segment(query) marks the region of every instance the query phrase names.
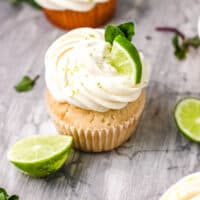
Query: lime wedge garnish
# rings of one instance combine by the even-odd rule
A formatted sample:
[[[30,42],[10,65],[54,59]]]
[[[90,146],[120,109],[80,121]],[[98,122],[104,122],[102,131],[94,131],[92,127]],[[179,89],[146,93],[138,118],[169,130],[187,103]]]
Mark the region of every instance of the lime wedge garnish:
[[[181,133],[188,138],[193,141],[200,142],[200,100],[193,98],[185,98],[178,103],[175,109],[175,117],[176,123]]]
[[[48,175],[58,170],[64,163],[68,157],[72,146],[72,137],[68,136],[56,135],[47,135],[43,136],[42,135],[38,136],[32,136],[21,140],[12,146],[8,153],[8,160],[25,173],[31,176],[36,177],[43,177]]]
[[[111,52],[111,62],[112,66],[116,69],[118,73],[131,75],[135,84],[140,83],[142,75],[142,65],[139,54],[137,50],[133,44],[128,40],[124,37],[120,35],[118,35],[114,40]]]

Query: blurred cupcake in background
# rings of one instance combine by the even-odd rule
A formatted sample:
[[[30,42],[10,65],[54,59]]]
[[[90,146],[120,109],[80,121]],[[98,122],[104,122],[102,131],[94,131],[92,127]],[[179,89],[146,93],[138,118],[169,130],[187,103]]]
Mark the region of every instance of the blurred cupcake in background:
[[[185,177],[179,181],[174,185],[170,187],[167,191],[160,199],[161,200],[199,200],[200,198],[200,172],[196,172],[198,173],[195,173]]]
[[[50,21],[55,25],[61,28],[66,29],[71,29],[79,27],[96,27],[100,26],[104,24],[114,15],[116,7],[116,1],[118,0],[58,0],[36,0],[37,3],[42,7],[45,14]]]

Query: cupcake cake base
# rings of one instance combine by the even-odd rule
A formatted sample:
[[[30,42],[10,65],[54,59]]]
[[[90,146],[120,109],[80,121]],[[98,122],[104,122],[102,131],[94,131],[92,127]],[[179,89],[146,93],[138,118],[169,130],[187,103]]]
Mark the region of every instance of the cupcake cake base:
[[[111,110],[107,112],[103,113],[81,109],[67,103],[61,103],[56,101],[48,91],[46,97],[48,109],[53,120],[58,130],[61,134],[65,134],[73,136],[75,148],[79,149],[86,152],[97,152],[108,151],[113,149],[119,146],[129,139],[133,133],[137,125],[141,115],[144,108],[145,100],[145,92],[143,91],[140,96],[136,101],[130,103],[124,108],[120,110]]]
[[[61,28],[66,29],[71,29],[81,27],[96,27],[100,26],[104,24],[114,15],[116,7],[116,0],[109,0],[108,2],[102,3],[97,3],[95,7],[91,10],[85,12],[81,12],[69,10],[60,11],[44,9],[43,10],[46,16],[49,20],[51,22],[55,25]]]

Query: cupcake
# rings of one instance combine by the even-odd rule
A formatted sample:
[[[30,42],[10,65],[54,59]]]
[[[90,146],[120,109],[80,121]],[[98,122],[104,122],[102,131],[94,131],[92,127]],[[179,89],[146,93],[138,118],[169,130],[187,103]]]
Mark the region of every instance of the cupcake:
[[[143,56],[134,46],[130,41],[134,32],[133,23],[128,23],[118,26],[109,25],[105,29],[81,28],[72,30],[54,42],[47,51],[45,58],[45,76],[47,87],[46,101],[49,112],[56,126],[60,133],[73,136],[75,147],[83,151],[90,152],[98,152],[111,150],[123,144],[133,133],[136,128],[145,104],[145,88],[147,84],[147,70]]]
[[[50,21],[51,22],[57,26],[64,29],[71,29],[81,27],[96,27],[100,26],[104,24],[114,15],[116,7],[116,0],[60,0],[62,1],[54,0],[36,0],[37,3],[42,7],[45,14]]]
[[[161,200],[199,200],[200,198],[200,174],[199,172],[190,175],[182,179],[177,183],[171,187],[169,189],[160,199]]]

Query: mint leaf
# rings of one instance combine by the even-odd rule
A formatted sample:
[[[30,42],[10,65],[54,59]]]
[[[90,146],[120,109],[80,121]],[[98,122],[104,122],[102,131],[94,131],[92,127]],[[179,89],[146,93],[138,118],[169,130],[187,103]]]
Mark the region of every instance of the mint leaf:
[[[200,38],[197,36],[196,36],[192,38],[185,38],[185,39],[180,41],[180,38],[176,33],[172,39],[172,41],[174,48],[174,53],[177,58],[181,60],[185,59],[187,56],[188,51],[189,53],[189,48],[191,47],[197,49],[199,46],[200,48]]]
[[[22,3],[27,3],[37,9],[38,9],[42,8],[33,0],[9,0],[10,3],[14,5],[20,5]]]
[[[105,31],[105,41],[110,42],[108,43],[113,44],[113,42],[116,36],[121,35],[125,37],[125,35],[120,29],[120,28],[114,25],[107,25]]]
[[[24,0],[24,2],[28,3],[30,5],[35,8],[40,9],[42,8],[33,0]]]
[[[9,198],[9,196],[5,190],[6,189],[0,188],[0,200],[19,200],[19,197],[15,195],[10,196]]]
[[[113,44],[114,39],[119,35],[123,36],[130,41],[131,41],[133,36],[134,36],[135,32],[134,27],[134,23],[130,22],[126,22],[128,23],[120,24],[119,26],[111,25],[107,25],[105,31],[105,41],[110,42],[108,43]]]
[[[32,90],[32,89],[34,86],[36,82],[39,77],[39,75],[37,76],[32,80],[30,77],[26,76],[24,76],[20,82],[15,86],[15,90],[18,92],[26,92]]]
[[[186,58],[187,48],[181,45],[177,34],[176,33],[172,39],[172,43],[174,47],[174,53],[177,58],[181,60],[185,59]]]
[[[190,37],[192,38],[187,38],[184,33],[183,33],[179,30],[177,28],[171,27],[167,27],[163,26],[165,27],[157,27],[156,30],[159,31],[166,32],[170,32],[175,34],[173,38],[172,37],[172,42],[174,49],[174,55],[180,60],[182,60],[186,58],[187,56],[188,51],[189,53],[190,48],[192,48],[196,49],[200,47],[200,38],[198,36]]]
[[[123,33],[124,33],[126,38],[130,41],[132,41],[132,39],[135,33],[134,23],[132,22],[129,22],[122,24],[118,26]]]
[[[184,42],[184,46],[191,47],[195,48],[195,49],[199,47],[200,47],[200,38],[197,36],[196,36],[192,38],[187,38]]]
[[[7,200],[8,199],[8,195],[6,191],[2,188],[0,188],[0,200]]]
[[[8,200],[19,200],[19,197],[15,195],[11,195],[13,196],[10,196]]]

